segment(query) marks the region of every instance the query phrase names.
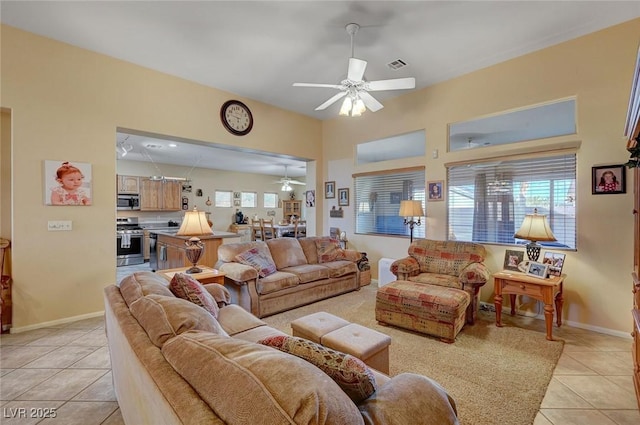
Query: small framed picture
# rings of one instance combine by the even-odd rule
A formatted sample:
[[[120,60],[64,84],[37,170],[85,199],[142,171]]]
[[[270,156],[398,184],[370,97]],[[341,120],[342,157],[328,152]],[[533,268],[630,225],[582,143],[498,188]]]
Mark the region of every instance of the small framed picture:
[[[402,192],[390,192],[390,204],[400,204],[401,202],[402,196]]]
[[[315,190],[309,190],[305,192],[305,205],[308,207],[315,207]]]
[[[444,183],[443,179],[438,181],[431,181],[427,182],[428,192],[428,201],[444,201],[443,194],[443,187]]]
[[[549,276],[561,276],[562,271],[565,258],[565,254],[555,252],[547,251],[544,255],[543,260],[543,264],[548,265],[548,272]]]
[[[52,206],[90,206],[92,203],[92,168],[90,163],[76,162],[71,162],[60,160],[44,160],[44,188],[43,192],[45,205]]]
[[[624,163],[619,165],[598,166],[592,167],[592,194],[621,194],[626,193],[626,171]]]
[[[542,279],[546,279],[548,270],[548,265],[542,263],[530,261],[528,265],[526,272],[526,274],[534,277]]]
[[[234,199],[240,199],[241,197],[241,192],[234,192],[233,195]]]
[[[516,271],[520,271],[518,265],[523,261],[524,257],[524,251],[510,250],[506,250],[505,255],[503,267],[506,270]]]
[[[329,181],[324,183],[325,191],[325,199],[334,199],[336,195],[335,194],[335,181]]]
[[[349,189],[347,188],[340,188],[337,190],[338,194],[338,205],[341,206],[348,206],[349,204]]]
[[[240,199],[234,199],[234,206],[237,207],[241,206],[241,202]]]

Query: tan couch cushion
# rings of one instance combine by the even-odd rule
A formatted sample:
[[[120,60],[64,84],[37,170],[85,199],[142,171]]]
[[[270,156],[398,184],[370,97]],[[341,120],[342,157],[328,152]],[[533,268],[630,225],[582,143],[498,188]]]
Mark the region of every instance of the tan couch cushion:
[[[318,263],[325,263],[334,261],[339,260],[343,260],[346,258],[344,252],[341,247],[339,241],[334,239],[320,239],[315,241],[317,251]]]
[[[200,395],[227,425],[243,424],[279,425],[286,424],[315,424],[352,425],[365,424],[357,408],[336,383],[319,369],[301,359],[262,345],[231,338],[225,338],[204,332],[192,331],[178,336],[167,342],[162,349],[166,359],[174,368]]]
[[[288,288],[297,286],[299,283],[299,278],[295,275],[290,273],[278,271],[278,272],[258,280],[256,287],[258,294],[262,295],[267,294]]]
[[[323,263],[322,265],[330,270],[330,277],[340,277],[349,274],[353,273],[357,273],[357,263],[351,261],[343,260],[340,260],[327,263]]]
[[[357,406],[361,412],[366,424],[405,425],[409,424],[413,425],[458,424],[454,400],[449,397],[442,387],[433,380],[417,374],[405,373],[396,376],[383,385],[379,387],[375,394]]]
[[[227,333],[221,327],[213,316],[200,306],[180,298],[151,294],[135,301],[130,308],[132,314],[144,329],[154,345],[161,348],[166,341],[175,336],[190,330],[200,330],[214,333],[223,336],[228,337]]]
[[[237,255],[254,247],[263,248],[266,246],[264,241],[254,241],[253,242],[239,243],[223,244],[218,247],[218,260],[224,262],[234,262]]]
[[[256,317],[237,305],[232,304],[220,309],[218,320],[219,324],[223,327],[228,334],[232,336],[238,333],[262,326],[266,326],[266,323]]]
[[[169,282],[163,277],[151,272],[136,272],[122,279],[119,285],[122,296],[129,307],[138,299],[149,294],[157,294],[172,297],[174,296],[168,287]]]
[[[266,241],[274,261],[278,270],[281,270],[289,267],[308,264],[307,260],[300,244],[296,238],[277,238],[275,239],[271,239]]]
[[[293,274],[297,276],[301,284],[329,278],[331,270],[323,265],[311,264],[305,264],[303,265],[288,267],[282,270],[282,271]]]
[[[302,238],[298,239],[301,246],[309,264],[318,264],[318,261],[316,243],[317,240],[326,239],[330,239],[329,237],[315,236],[310,237]]]

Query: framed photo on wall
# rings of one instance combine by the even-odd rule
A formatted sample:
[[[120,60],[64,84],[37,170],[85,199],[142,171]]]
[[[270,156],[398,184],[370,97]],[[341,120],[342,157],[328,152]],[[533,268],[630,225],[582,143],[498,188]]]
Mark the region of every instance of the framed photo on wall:
[[[428,201],[444,201],[443,194],[443,187],[444,183],[443,179],[438,181],[431,181],[427,182],[428,194]]]
[[[626,193],[626,169],[623,163],[619,165],[597,166],[592,167],[592,194],[621,194]]]
[[[89,206],[92,202],[92,191],[91,187],[92,175],[91,163],[89,163],[49,160],[44,160],[44,201],[45,205],[58,206]]]
[[[335,181],[329,181],[324,183],[325,187],[325,199],[334,199],[336,195],[335,194]]]
[[[506,270],[516,271],[520,271],[518,265],[523,261],[524,257],[524,251],[510,250],[506,250],[505,255],[503,267]]]
[[[337,190],[338,196],[338,205],[341,206],[348,206],[349,204],[349,189],[347,188],[341,188]]]

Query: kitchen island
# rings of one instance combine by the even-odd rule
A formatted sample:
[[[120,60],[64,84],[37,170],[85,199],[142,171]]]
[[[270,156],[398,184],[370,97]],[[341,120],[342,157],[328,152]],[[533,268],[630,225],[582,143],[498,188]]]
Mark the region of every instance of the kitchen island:
[[[188,266],[192,265],[186,257],[185,252],[186,247],[185,242],[192,238],[189,236],[176,236],[177,230],[170,230],[150,229],[149,232],[157,235],[156,253],[157,255],[158,269],[170,269]],[[199,236],[205,248],[202,256],[197,264],[214,268],[217,261],[217,255],[218,247],[224,243],[233,243],[240,242],[240,234],[221,231],[214,231],[214,234]]]

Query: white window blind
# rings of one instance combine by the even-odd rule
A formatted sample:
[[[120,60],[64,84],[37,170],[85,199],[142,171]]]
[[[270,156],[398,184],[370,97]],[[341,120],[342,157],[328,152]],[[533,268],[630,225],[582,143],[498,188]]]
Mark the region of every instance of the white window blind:
[[[503,160],[487,163],[476,163],[448,167],[448,218],[450,239],[487,243],[522,244],[527,242],[514,239],[514,233],[519,229],[526,214],[532,214],[536,208],[538,213],[545,215],[558,242],[539,242],[545,247],[576,248],[576,154],[572,153],[534,158]]]
[[[425,168],[405,170],[395,170],[382,173],[377,173],[354,175],[355,184],[354,197],[355,202],[356,234],[376,234],[409,236],[409,227],[404,224],[404,218],[399,216],[400,201],[412,199],[421,201],[425,210]],[[414,238],[425,238],[425,228],[423,224],[414,228]]]

